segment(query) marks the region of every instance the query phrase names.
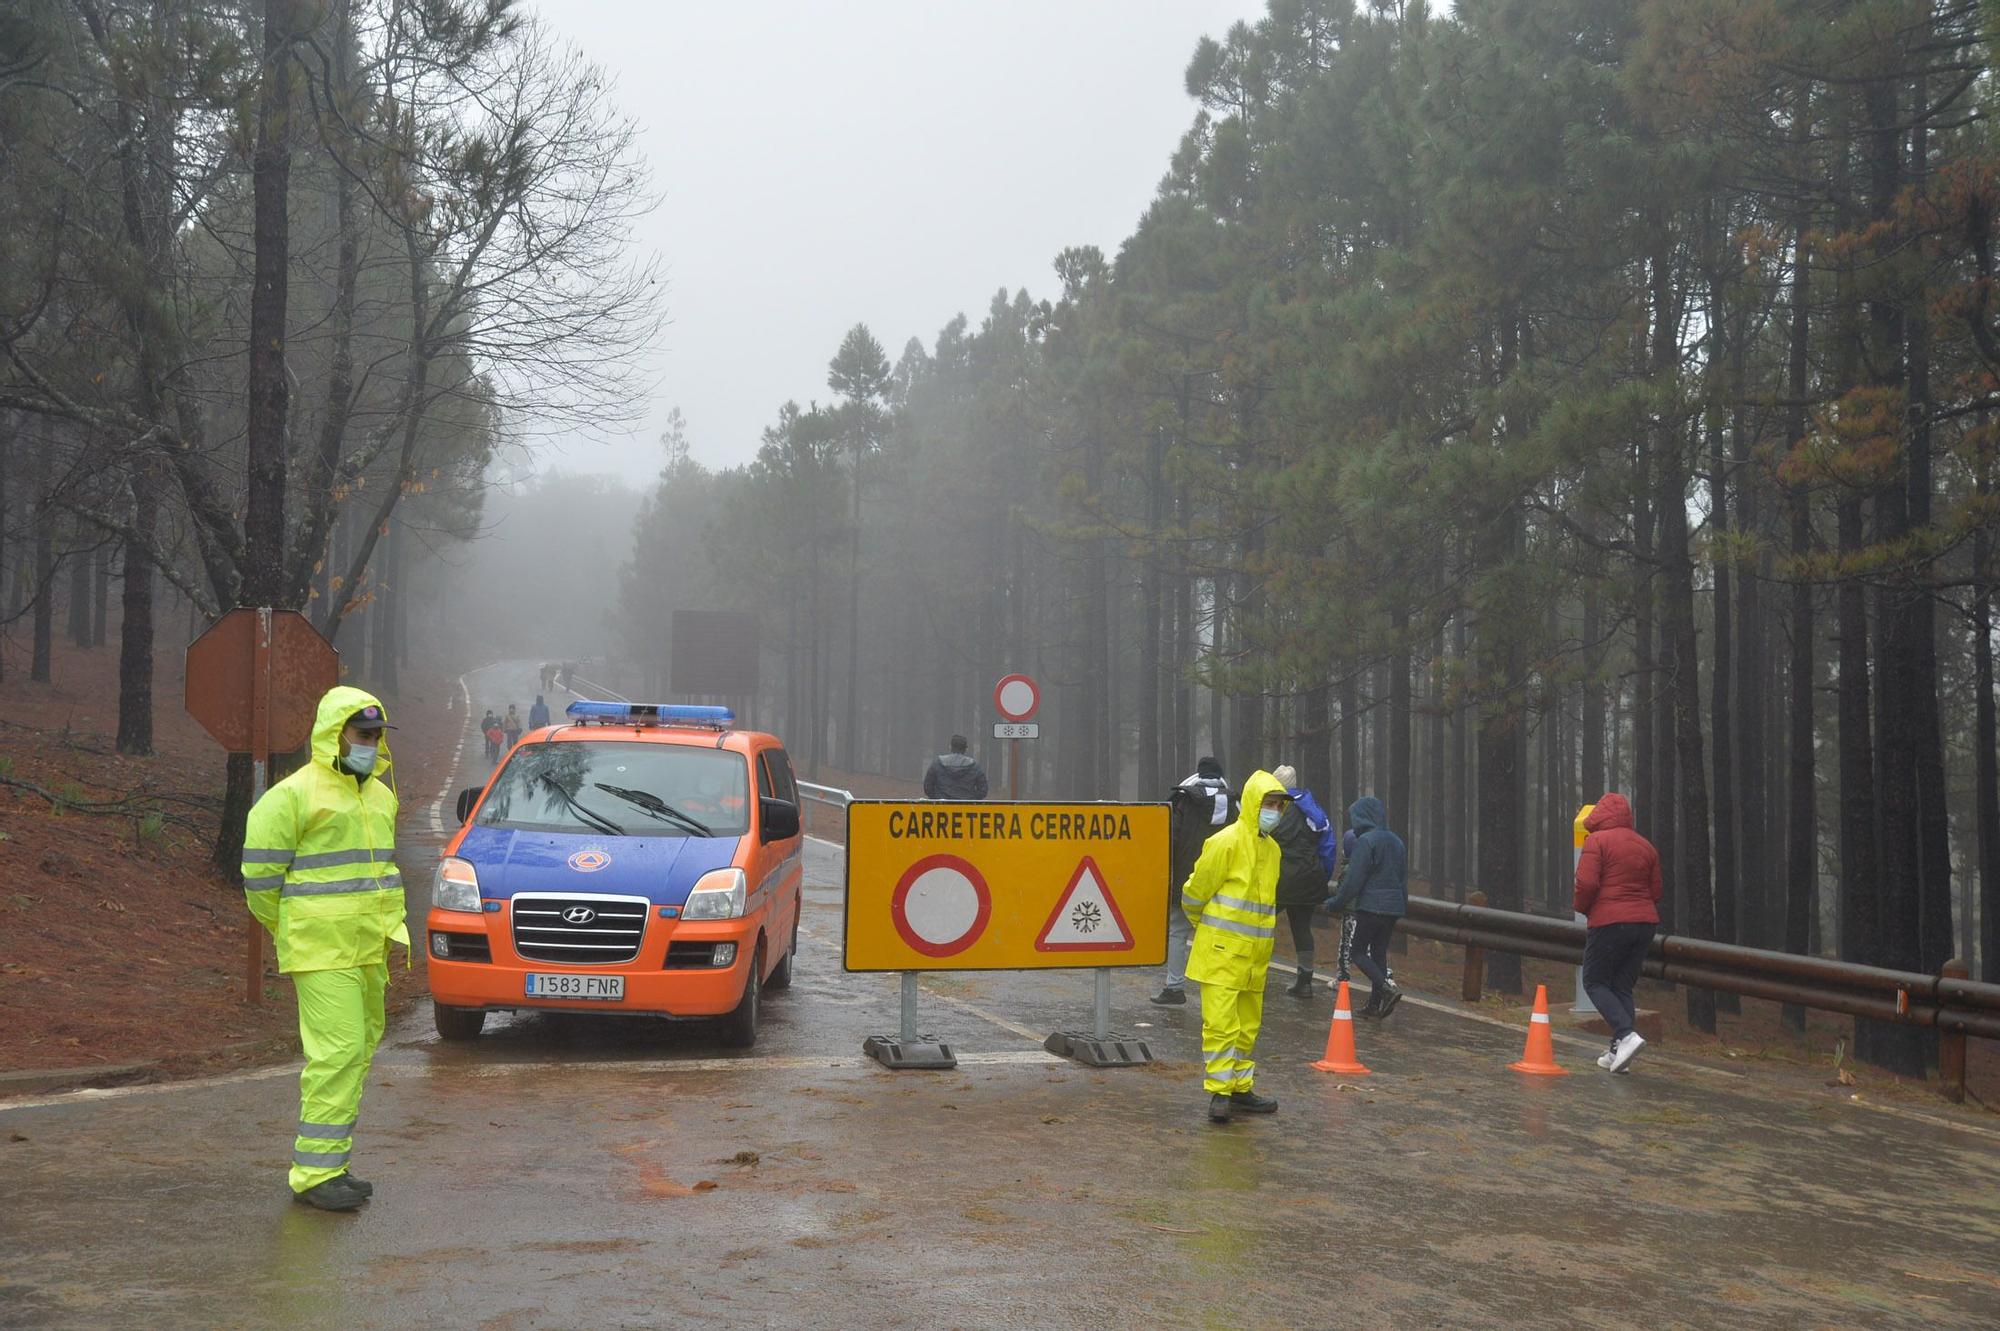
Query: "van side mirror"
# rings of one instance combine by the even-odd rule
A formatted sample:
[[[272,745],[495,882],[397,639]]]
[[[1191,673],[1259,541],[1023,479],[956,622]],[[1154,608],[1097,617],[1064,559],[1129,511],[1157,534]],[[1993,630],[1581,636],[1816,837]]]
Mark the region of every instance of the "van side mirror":
[[[777,840],[789,839],[800,835],[802,829],[799,807],[795,803],[768,797],[759,797],[760,840],[766,843]]]
[[[485,787],[471,787],[461,790],[457,796],[456,805],[457,820],[462,825],[468,820]]]

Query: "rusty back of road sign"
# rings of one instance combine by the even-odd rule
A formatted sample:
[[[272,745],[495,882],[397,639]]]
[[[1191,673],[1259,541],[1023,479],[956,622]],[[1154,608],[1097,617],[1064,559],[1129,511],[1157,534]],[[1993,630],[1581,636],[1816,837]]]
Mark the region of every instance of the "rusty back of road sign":
[[[338,653],[303,614],[296,611],[241,608],[228,612],[186,649],[185,709],[229,752],[248,753],[254,749],[255,702],[259,693],[258,663],[264,659],[269,702],[269,752],[286,753],[307,743],[320,697],[339,681]],[[269,643],[259,643],[259,613],[268,614]]]
[[[858,801],[849,806],[843,960],[848,971],[884,971],[1154,967],[1166,960],[1168,885],[1168,807],[1162,804],[896,801]]]

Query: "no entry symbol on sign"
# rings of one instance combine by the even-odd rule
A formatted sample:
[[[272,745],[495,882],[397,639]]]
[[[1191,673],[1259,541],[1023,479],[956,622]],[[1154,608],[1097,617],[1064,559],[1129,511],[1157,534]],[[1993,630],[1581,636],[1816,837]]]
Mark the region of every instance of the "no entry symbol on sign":
[[[965,859],[949,854],[936,854],[917,861],[900,877],[891,899],[891,918],[905,943],[920,954],[941,958],[955,955],[977,943],[992,914],[991,893],[981,872]]]

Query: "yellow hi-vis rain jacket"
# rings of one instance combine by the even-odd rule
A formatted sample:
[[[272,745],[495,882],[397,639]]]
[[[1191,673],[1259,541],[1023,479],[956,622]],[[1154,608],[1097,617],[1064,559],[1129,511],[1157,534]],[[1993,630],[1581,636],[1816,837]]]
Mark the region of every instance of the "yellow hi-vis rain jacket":
[[[280,971],[304,972],[384,964],[389,940],[409,946],[402,881],[394,859],[398,798],[390,781],[391,764],[385,731],[372,774],[364,781],[339,768],[339,737],[351,715],[380,701],[362,690],[342,686],[329,690],[320,701],[312,736],[311,761],[272,787],[249,812],[242,866],[248,908],[274,936]]]
[[[1187,977],[1204,985],[1238,989],[1262,988],[1273,949],[1277,923],[1276,890],[1281,854],[1277,841],[1259,832],[1258,813],[1265,796],[1286,791],[1270,773],[1260,770],[1252,774],[1242,789],[1239,816],[1234,824],[1208,838],[1182,890],[1181,906],[1195,929],[1190,949]]]

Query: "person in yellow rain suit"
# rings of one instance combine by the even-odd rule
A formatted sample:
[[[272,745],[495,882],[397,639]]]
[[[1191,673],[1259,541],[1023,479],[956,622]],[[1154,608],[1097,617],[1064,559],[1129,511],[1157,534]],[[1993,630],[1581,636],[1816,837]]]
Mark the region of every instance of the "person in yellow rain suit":
[[[1277,1101],[1254,1092],[1255,1046],[1261,1025],[1265,985],[1277,924],[1276,889],[1282,853],[1272,835],[1290,799],[1286,790],[1270,772],[1258,770],[1245,782],[1237,822],[1208,838],[1182,890],[1181,907],[1194,928],[1186,977],[1202,985],[1204,1088],[1210,1095],[1209,1118],[1216,1123],[1229,1123],[1233,1111],[1275,1113]]]
[[[372,1056],[383,1032],[388,943],[409,947],[402,882],[394,858],[398,797],[392,784],[386,713],[375,696],[343,685],[327,692],[319,703],[308,763],[272,787],[250,810],[241,869],[249,910],[275,937],[279,969],[292,977],[297,994],[300,1035],[306,1062],[300,1078],[301,1109],[288,1181],[295,1200],[324,1210],[352,1211],[371,1197],[374,1188],[348,1172],[359,1106]]]

